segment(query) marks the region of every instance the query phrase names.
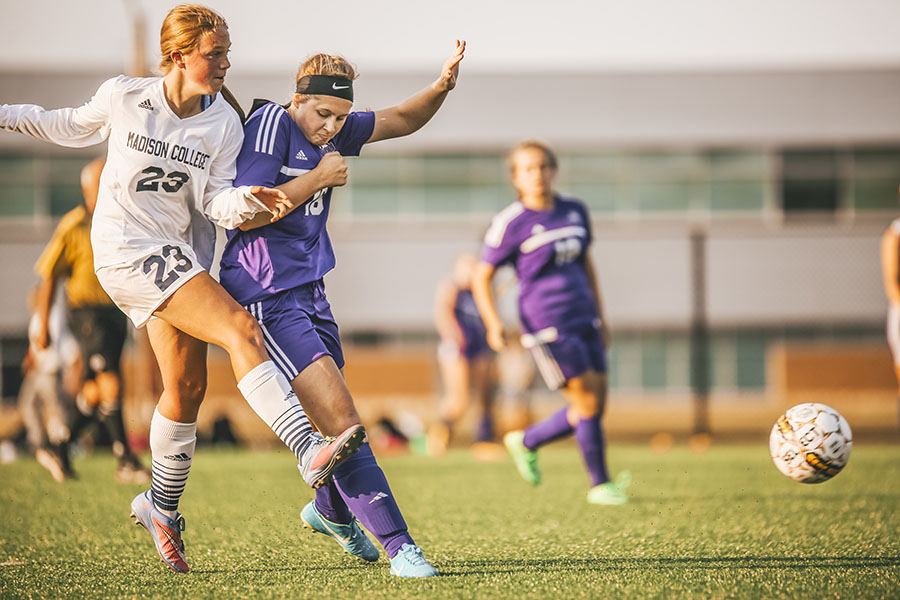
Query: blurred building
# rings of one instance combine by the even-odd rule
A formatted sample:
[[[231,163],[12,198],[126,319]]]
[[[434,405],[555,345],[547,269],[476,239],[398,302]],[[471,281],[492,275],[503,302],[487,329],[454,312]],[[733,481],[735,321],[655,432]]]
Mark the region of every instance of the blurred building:
[[[844,347],[851,358],[859,348],[881,350],[885,309],[877,248],[881,233],[897,212],[900,177],[900,69],[870,70],[540,74],[468,73],[432,124],[409,138],[376,144],[350,163],[350,184],[335,195],[330,224],[339,266],[328,278],[329,295],[346,339],[352,342],[433,343],[431,312],[434,287],[459,251],[476,249],[492,215],[514,199],[507,179],[503,153],[524,138],[542,138],[561,153],[560,190],[586,200],[595,221],[594,255],[615,336],[611,372],[615,392],[677,396],[691,390],[691,330],[700,308],[709,337],[708,370],[713,393],[759,393],[774,382],[773,349],[792,344]],[[70,151],[10,134],[0,134],[0,257],[5,283],[0,289],[0,329],[5,357],[26,331],[25,291],[33,281],[32,265],[58,217],[79,201],[78,171],[100,148]],[[78,105],[91,95],[106,73],[0,74],[4,102],[34,102],[49,107]],[[358,85],[356,108],[387,107],[420,88],[429,74],[366,74]],[[287,101],[290,81],[280,75],[229,75],[229,86],[247,107],[254,96]],[[702,267],[706,286],[698,289],[692,235],[703,244]],[[706,289],[699,305],[695,290]],[[885,377],[892,382],[889,361]]]

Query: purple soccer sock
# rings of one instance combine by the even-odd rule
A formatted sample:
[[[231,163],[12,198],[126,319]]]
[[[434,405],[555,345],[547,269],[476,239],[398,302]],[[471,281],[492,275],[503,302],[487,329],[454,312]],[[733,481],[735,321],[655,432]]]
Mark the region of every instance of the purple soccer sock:
[[[609,481],[605,457],[605,443],[599,417],[596,416],[579,420],[574,427],[576,438],[586,466],[594,486],[604,483]]]
[[[321,516],[333,523],[342,524],[346,524],[350,523],[352,519],[352,515],[347,505],[339,493],[333,481],[330,481],[327,485],[323,485],[316,490],[315,503],[315,507]]]
[[[376,461],[369,444],[364,444],[357,453],[343,463],[334,473],[334,482],[341,496],[351,511],[368,531],[372,533],[385,550],[389,558],[393,558],[404,544],[415,544],[408,532],[406,523],[393,496],[387,481]]]
[[[573,429],[568,420],[567,415],[568,407],[561,409],[542,421],[539,422],[526,429],[523,441],[524,446],[530,450],[534,450],[541,446],[571,434]]]

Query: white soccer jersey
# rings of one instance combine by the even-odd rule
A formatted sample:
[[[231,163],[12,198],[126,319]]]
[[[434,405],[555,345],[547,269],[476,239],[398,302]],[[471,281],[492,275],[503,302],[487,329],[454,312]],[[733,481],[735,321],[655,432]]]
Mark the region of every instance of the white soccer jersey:
[[[78,108],[47,110],[35,105],[0,105],[0,127],[66,146],[81,147],[99,143],[109,137],[108,159],[102,173],[97,206],[93,217],[92,238],[95,268],[122,263],[158,250],[164,244],[185,244],[196,249],[204,266],[209,267],[214,229],[202,220],[192,228],[192,215],[196,222],[198,213],[230,230],[266,208],[249,193],[249,187],[234,188],[235,162],[243,140],[242,126],[236,113],[221,99],[205,110],[186,119],[176,116],[164,98],[163,78],[132,78],[120,76],[103,83],[90,101]]]

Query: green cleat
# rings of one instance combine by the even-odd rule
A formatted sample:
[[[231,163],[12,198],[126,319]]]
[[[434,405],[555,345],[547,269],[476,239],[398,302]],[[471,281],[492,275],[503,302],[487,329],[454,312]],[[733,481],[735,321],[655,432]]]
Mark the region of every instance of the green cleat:
[[[591,488],[587,495],[587,500],[589,504],[608,505],[621,505],[628,502],[628,498],[625,493],[625,489],[630,485],[631,479],[631,475],[629,471],[623,471],[617,477],[615,482],[609,481]]]
[[[520,474],[525,480],[533,485],[538,485],[541,481],[541,475],[537,465],[537,453],[525,447],[523,442],[524,436],[524,431],[520,430],[508,432],[503,439],[504,444],[512,458],[517,469]]]

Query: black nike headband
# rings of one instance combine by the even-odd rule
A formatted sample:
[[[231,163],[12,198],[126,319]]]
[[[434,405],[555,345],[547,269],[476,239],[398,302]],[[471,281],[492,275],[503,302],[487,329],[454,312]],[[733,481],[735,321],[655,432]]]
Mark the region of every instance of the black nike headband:
[[[300,78],[297,82],[296,93],[312,95],[328,95],[353,101],[353,95],[352,80],[343,77],[324,75],[308,75]]]

